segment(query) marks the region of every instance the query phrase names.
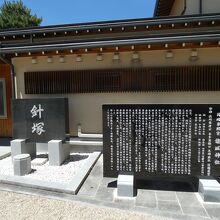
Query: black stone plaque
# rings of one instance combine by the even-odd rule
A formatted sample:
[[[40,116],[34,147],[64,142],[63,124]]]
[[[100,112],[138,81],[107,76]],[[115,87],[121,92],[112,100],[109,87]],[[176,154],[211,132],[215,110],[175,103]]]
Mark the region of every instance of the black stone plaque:
[[[119,172],[133,172],[137,178],[143,178],[149,176],[220,176],[220,104],[180,104],[176,105],[170,104],[152,105],[138,105],[103,105],[103,136],[104,176],[109,177],[117,177]]]
[[[45,143],[53,139],[60,140],[64,140],[69,132],[69,122],[68,103],[68,99],[64,98],[54,98],[50,99],[16,99],[12,101],[13,125],[13,139],[29,139],[30,142],[34,142]]]

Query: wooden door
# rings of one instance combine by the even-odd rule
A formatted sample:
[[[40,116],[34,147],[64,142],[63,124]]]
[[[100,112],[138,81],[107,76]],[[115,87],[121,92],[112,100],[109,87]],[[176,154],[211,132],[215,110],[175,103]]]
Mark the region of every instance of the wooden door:
[[[10,66],[5,64],[0,64],[0,137],[11,137],[12,135],[12,121],[11,106],[12,90],[11,79],[10,70]]]

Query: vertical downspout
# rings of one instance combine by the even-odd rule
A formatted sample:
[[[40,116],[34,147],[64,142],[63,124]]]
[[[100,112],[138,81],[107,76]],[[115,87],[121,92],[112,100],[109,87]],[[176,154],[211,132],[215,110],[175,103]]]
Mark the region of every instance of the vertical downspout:
[[[199,3],[199,12],[201,15],[203,10],[201,9],[203,8],[202,5],[202,0],[200,0]]]
[[[1,55],[0,54],[0,58],[4,63],[9,65],[10,67],[11,78],[12,90],[12,99],[15,99],[15,74],[14,65],[8,60]]]
[[[182,15],[184,15],[186,11],[187,5],[186,1],[188,0],[184,0],[184,8],[181,14]]]

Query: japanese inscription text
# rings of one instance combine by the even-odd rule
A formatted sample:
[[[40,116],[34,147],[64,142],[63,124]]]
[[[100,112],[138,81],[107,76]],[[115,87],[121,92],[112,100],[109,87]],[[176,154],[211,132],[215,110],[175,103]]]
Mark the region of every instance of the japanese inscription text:
[[[220,105],[180,105],[103,105],[103,112],[104,150],[104,175],[112,177],[117,176],[119,172],[131,172],[140,177],[152,175],[160,175],[164,176],[171,175],[177,175],[188,176],[199,175],[206,176],[219,175],[220,171]]]

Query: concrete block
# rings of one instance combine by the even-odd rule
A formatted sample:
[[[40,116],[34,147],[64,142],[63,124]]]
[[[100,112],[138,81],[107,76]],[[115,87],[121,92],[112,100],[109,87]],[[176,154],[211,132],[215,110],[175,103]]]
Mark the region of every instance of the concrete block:
[[[218,181],[214,179],[199,179],[199,190],[198,188],[199,193],[205,202],[220,202],[220,185]]]
[[[14,156],[13,161],[14,171],[14,175],[21,176],[23,176],[29,174],[31,171],[31,158],[29,154],[22,154]]]
[[[48,142],[48,151],[49,161],[49,165],[54,166],[60,166],[70,155],[70,148],[69,144],[64,143],[63,144],[61,140],[52,140]]]
[[[118,174],[117,187],[117,195],[120,197],[134,197],[136,194],[135,182],[135,178],[134,175],[124,175],[120,174],[119,176]]]
[[[30,154],[31,158],[35,158],[36,156],[36,144],[34,143],[28,143],[26,139],[16,139],[12,141],[11,142],[11,151],[12,161],[14,157],[15,156],[21,154]]]

